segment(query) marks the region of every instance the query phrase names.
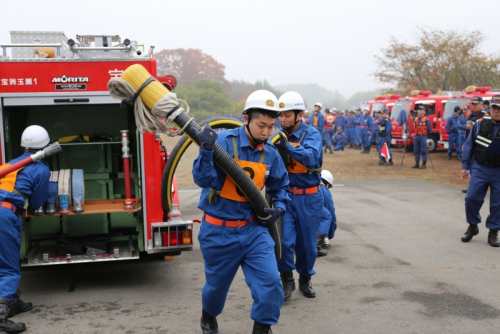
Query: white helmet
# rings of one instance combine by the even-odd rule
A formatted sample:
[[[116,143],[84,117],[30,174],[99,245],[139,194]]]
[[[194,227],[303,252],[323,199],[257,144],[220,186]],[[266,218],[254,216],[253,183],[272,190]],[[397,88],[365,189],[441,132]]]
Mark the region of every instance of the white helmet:
[[[318,102],[313,106],[317,106],[321,108],[320,109],[322,108],[322,104],[319,102]]]
[[[335,107],[331,109],[333,111],[337,111],[337,109]]]
[[[246,114],[249,109],[261,109],[270,111],[276,113],[276,115],[279,115],[278,105],[278,101],[275,95],[269,91],[265,90],[257,90],[249,95],[246,101],[244,109],[243,114]]]
[[[331,185],[333,185],[333,175],[327,170],[322,170],[321,173],[321,178],[325,181]]]
[[[50,143],[50,139],[47,131],[43,127],[36,125],[31,125],[24,130],[21,137],[21,147],[32,149],[41,149],[46,147]]]
[[[291,91],[284,93],[279,99],[279,110],[282,111],[287,111],[291,110],[300,111],[305,111],[305,106],[304,101],[300,94],[297,93],[293,91]]]
[[[310,111],[306,109],[304,112],[306,114],[310,113],[308,112]]]

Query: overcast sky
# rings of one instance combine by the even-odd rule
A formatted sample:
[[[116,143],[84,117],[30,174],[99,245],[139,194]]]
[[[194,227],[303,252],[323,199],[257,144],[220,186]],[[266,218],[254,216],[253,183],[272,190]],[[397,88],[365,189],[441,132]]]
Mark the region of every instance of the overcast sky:
[[[361,0],[275,0],[183,0],[179,1],[155,0],[123,0],[119,1],[101,0],[61,1],[57,0],[0,0],[0,43],[10,43],[10,30],[26,30],[63,31],[68,38],[74,38],[76,34],[116,34],[148,45],[156,45],[156,52],[166,48],[199,48],[226,66],[226,78],[250,81],[266,79],[273,85],[297,83],[316,83],[332,91],[337,90],[347,98],[358,91],[372,90],[381,87],[371,75],[376,68],[375,56],[387,44],[391,35],[403,41],[412,41],[417,25],[443,29],[481,30],[488,38],[481,48],[483,52],[490,54],[500,52],[498,20],[494,13],[499,0],[484,0],[479,3],[461,0],[418,0],[414,1],[382,0],[375,1]]]

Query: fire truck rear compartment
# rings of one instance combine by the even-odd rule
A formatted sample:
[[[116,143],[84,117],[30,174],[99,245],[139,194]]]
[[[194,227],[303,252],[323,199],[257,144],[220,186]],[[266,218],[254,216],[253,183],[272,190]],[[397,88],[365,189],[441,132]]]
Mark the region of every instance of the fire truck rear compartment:
[[[22,149],[19,145],[22,132],[27,126],[35,124],[43,126],[48,132],[52,141],[68,136],[79,135],[89,136],[90,141],[82,142],[60,143],[64,151],[46,159],[51,171],[66,169],[84,169],[84,213],[77,213],[34,216],[31,211],[23,215],[24,224],[21,257],[24,265],[46,265],[64,262],[75,262],[122,260],[136,258],[144,248],[142,240],[142,215],[125,211],[123,201],[125,194],[121,137],[120,130],[129,130],[129,144],[132,161],[131,173],[135,181],[140,185],[139,161],[137,139],[132,110],[127,108],[121,109],[118,104],[71,105],[11,106],[3,108],[5,154],[6,162],[22,154]],[[132,198],[140,198],[140,193],[138,185],[131,182]],[[83,245],[82,254],[72,251],[64,252],[74,246],[78,249],[79,245]],[[141,207],[139,200],[134,207]]]

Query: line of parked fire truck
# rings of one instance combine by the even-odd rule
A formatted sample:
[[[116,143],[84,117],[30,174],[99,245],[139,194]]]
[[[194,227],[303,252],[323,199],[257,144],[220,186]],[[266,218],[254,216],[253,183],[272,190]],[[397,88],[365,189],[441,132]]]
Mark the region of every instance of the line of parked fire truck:
[[[361,109],[368,107],[372,116],[375,111],[382,111],[385,107],[389,110],[392,127],[392,135],[391,144],[396,146],[413,145],[413,136],[415,129],[410,126],[406,132],[404,129],[404,125],[400,125],[398,120],[401,110],[405,110],[408,119],[407,124],[411,124],[414,117],[414,112],[422,105],[426,107],[426,115],[429,119],[432,127],[432,132],[428,135],[427,146],[429,152],[436,151],[437,148],[448,148],[448,134],[445,129],[447,118],[452,115],[455,107],[459,105],[462,110],[465,105],[470,104],[470,99],[474,96],[480,96],[486,101],[490,100],[492,96],[500,92],[494,91],[489,87],[483,87],[469,86],[463,92],[435,95],[430,91],[412,91],[411,95],[407,97],[401,97],[401,95],[391,94],[384,96],[375,96],[374,100],[364,102],[360,104]]]

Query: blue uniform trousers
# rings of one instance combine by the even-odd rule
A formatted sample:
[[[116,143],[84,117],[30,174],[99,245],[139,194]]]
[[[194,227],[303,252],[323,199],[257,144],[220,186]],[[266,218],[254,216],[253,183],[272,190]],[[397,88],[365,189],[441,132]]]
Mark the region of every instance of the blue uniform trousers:
[[[369,140],[370,144],[373,142],[378,143],[379,134],[379,130],[372,130],[372,132],[371,132]]]
[[[369,129],[367,128],[362,128],[362,143],[363,147],[369,147],[370,145],[369,139],[369,135],[368,133]]]
[[[461,150],[460,135],[457,133],[450,133],[449,136],[449,144],[448,153],[452,153],[453,151],[453,145],[455,145],[456,151],[456,153],[461,155]]]
[[[332,147],[332,139],[335,134],[335,132],[333,128],[331,129],[324,129],[323,132],[323,137],[325,141],[325,144],[328,149],[331,149]]]
[[[354,129],[352,128],[347,128],[346,131],[347,138],[347,142],[350,144],[354,144],[355,143],[354,136]]]
[[[228,291],[238,269],[241,266],[246,282],[250,289],[253,302],[251,313],[251,319],[260,323],[273,325],[277,323],[280,315],[280,310],[284,300],[281,282],[274,253],[274,242],[269,234],[267,228],[254,221],[244,227],[238,228],[212,225],[203,219],[198,238],[205,263],[205,270],[206,282],[202,291],[202,306],[211,315],[215,317],[221,313],[224,307]]]
[[[483,204],[489,186],[490,189],[490,212],[486,220],[486,228],[493,230],[500,230],[500,167],[495,168],[491,168],[476,162],[474,162],[471,168],[471,176],[465,199],[465,203],[466,219],[469,224],[477,224],[481,222],[481,217],[479,212]]]
[[[384,137],[379,137],[377,147],[377,149],[379,153],[379,158],[384,158],[380,153],[381,150],[383,146],[386,141],[386,138]],[[390,141],[389,143],[388,141],[387,146],[389,152],[389,156],[391,159],[392,155],[392,151],[390,149]]]
[[[323,205],[322,214],[322,215],[318,233],[323,235],[328,236],[330,229],[332,218],[331,214],[328,209],[324,206]]]
[[[335,151],[339,151],[343,149],[346,145],[345,143],[343,144],[339,144],[335,145],[334,150]]]
[[[288,206],[286,212],[283,217],[282,258],[278,262],[278,268],[281,273],[290,272],[295,269],[301,276],[310,277],[316,273],[313,268],[317,255],[316,240],[322,216],[322,210],[317,209],[324,206],[323,194],[319,192],[315,194],[299,195],[291,194],[291,202]],[[296,259],[294,263],[294,251]]]
[[[418,162],[420,161],[420,156],[422,156],[422,161],[427,161],[428,158],[427,153],[427,136],[416,135],[415,138],[414,143],[415,161]]]
[[[21,233],[22,225],[22,219],[14,211],[0,206],[0,216],[2,217],[0,223],[0,298],[6,298],[13,302],[21,277],[20,266]]]
[[[360,128],[355,128],[355,141],[357,145],[360,145],[362,142],[362,129]]]

